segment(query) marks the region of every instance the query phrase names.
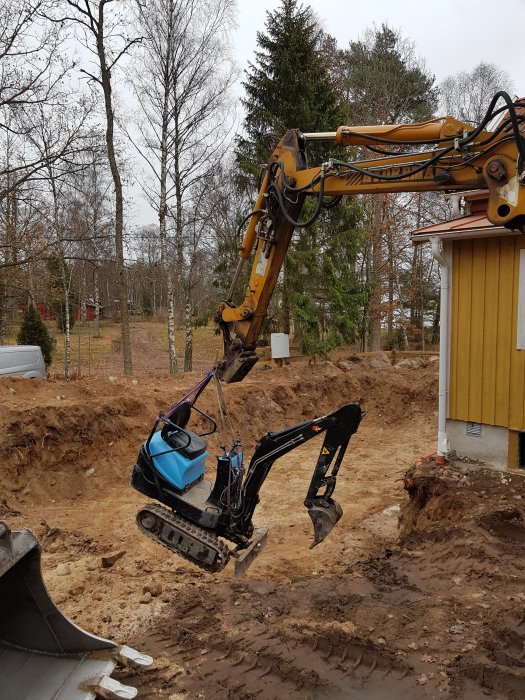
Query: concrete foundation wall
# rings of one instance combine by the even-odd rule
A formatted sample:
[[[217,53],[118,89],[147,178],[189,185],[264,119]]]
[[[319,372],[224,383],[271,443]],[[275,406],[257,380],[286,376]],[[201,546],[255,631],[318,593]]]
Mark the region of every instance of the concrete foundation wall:
[[[467,422],[448,419],[447,424],[447,433],[450,451],[455,450],[460,457],[468,457],[482,461],[491,467],[499,469],[507,469],[508,464],[509,432],[507,428],[482,424],[480,436],[466,435]]]

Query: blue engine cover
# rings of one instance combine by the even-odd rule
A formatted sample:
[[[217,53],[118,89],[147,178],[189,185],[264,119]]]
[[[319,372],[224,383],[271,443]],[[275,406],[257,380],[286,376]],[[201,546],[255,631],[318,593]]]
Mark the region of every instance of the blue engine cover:
[[[170,452],[152,458],[153,464],[155,468],[163,478],[179,490],[183,490],[204,475],[205,469],[205,463],[208,456],[208,450],[192,460],[185,457],[178,451]],[[148,447],[151,455],[173,449],[162,437],[161,431],[157,431],[153,436]]]

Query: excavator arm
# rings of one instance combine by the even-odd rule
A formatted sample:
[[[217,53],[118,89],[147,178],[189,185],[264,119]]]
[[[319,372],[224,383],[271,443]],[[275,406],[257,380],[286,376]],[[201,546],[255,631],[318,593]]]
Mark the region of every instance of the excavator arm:
[[[257,361],[256,343],[295,228],[313,225],[324,208],[336,205],[341,197],[362,194],[441,191],[456,192],[483,188],[489,191],[487,217],[493,224],[525,232],[525,141],[522,135],[525,107],[525,102],[513,102],[506,93],[496,93],[481,124],[476,128],[447,116],[416,124],[361,126],[340,126],[336,132],[302,133],[296,129],[288,131],[274,150],[266,167],[254,208],[245,219],[248,224],[239,253],[240,258],[227,298],[219,304],[217,316],[224,343],[224,355],[216,370],[217,377],[228,383],[242,380]],[[308,167],[306,149],[308,142],[332,142],[341,147],[366,146],[381,153],[377,158],[356,161],[333,159],[314,167]],[[245,262],[251,258],[253,264],[243,300],[237,306],[233,301]],[[316,198],[315,212],[307,221],[299,221],[306,197]],[[402,153],[380,150],[407,147]],[[505,107],[495,108],[499,98],[505,101]],[[489,131],[487,127],[498,119],[498,123]]]

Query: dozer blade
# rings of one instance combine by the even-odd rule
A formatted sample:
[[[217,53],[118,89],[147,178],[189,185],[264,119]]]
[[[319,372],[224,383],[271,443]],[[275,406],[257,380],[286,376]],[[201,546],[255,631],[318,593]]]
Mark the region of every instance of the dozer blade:
[[[112,641],[95,636],[77,626],[62,614],[49,597],[42,578],[40,565],[41,551],[37,540],[28,529],[13,533],[5,522],[0,522],[0,699],[5,700],[89,700],[99,696],[116,699],[136,696],[135,689],[123,686],[109,677],[119,661],[125,660],[140,666],[152,664],[153,659],[125,647],[120,649]]]
[[[255,537],[248,547],[237,556],[235,564],[235,577],[238,578],[242,577],[254,560],[262,551],[266,545],[268,530],[267,528],[258,528]]]
[[[315,498],[313,504],[308,509],[308,513],[312,521],[314,528],[314,538],[310,546],[310,550],[325,539],[342,516],[343,512],[339,504],[334,499]]]

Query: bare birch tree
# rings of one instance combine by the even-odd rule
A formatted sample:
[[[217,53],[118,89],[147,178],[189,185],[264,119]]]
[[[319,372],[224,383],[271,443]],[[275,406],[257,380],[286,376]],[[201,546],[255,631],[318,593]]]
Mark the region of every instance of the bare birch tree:
[[[215,166],[224,149],[227,132],[223,125],[228,121],[229,89],[235,76],[230,60],[228,32],[232,25],[234,0],[154,0],[146,8],[139,4],[139,19],[141,31],[146,37],[141,58],[143,67],[138,80],[134,80],[144,120],[139,128],[143,138],[139,150],[153,173],[153,182],[148,193],[158,212],[162,262],[168,286],[168,343],[171,373],[177,371],[178,364],[175,346],[175,307],[184,311],[186,334],[184,370],[191,369],[192,308],[191,303],[191,267],[185,266],[185,206],[192,190]],[[173,225],[175,248],[175,281],[168,253],[168,223]]]
[[[90,159],[96,158],[96,149],[92,131],[88,125],[92,104],[88,102],[77,105],[68,104],[64,97],[60,110],[54,105],[39,104],[35,107],[31,128],[28,137],[35,151],[46,165],[39,178],[49,191],[49,212],[47,219],[50,232],[49,242],[57,259],[64,298],[63,302],[64,314],[63,322],[64,340],[64,375],[66,382],[71,380],[71,348],[70,329],[72,324],[70,316],[70,305],[72,278],[72,270],[67,267],[66,260],[70,248],[77,242],[67,228],[65,218],[66,196],[70,181],[87,166],[86,154]],[[71,152],[68,158],[56,160],[51,157],[63,135],[67,133]]]
[[[72,180],[72,193],[69,217],[69,227],[77,231],[79,249],[78,253],[82,266],[82,277],[80,285],[82,292],[81,297],[82,321],[86,318],[86,290],[89,285],[92,292],[91,300],[94,306],[93,338],[100,338],[100,300],[101,294],[99,277],[101,263],[112,259],[111,246],[113,223],[111,208],[112,204],[111,179],[107,166],[102,160],[102,149],[97,147],[91,154],[90,158]],[[88,284],[90,274],[92,283]]]
[[[127,288],[125,264],[123,231],[124,225],[124,203],[121,171],[116,152],[115,119],[113,91],[113,73],[117,64],[133,45],[140,42],[140,38],[130,38],[127,33],[123,18],[118,11],[124,9],[125,2],[117,3],[117,9],[108,15],[106,11],[113,0],[65,0],[72,13],[60,19],[76,24],[81,30],[85,44],[96,57],[98,70],[95,74],[83,69],[84,73],[102,89],[106,122],[106,149],[115,191],[115,251],[117,286],[121,320],[121,330],[124,374],[132,375],[132,360]]]
[[[440,96],[440,113],[454,116],[460,120],[466,122],[480,123],[494,94],[500,90],[512,92],[513,88],[511,79],[508,73],[493,63],[480,62],[471,72],[464,71],[447,77],[439,86]]]
[[[0,199],[28,180],[36,176],[46,167],[49,160],[53,161],[68,154],[68,140],[60,139],[60,150],[53,150],[44,160],[27,147],[26,137],[30,128],[25,118],[28,111],[36,106],[53,104],[60,95],[60,89],[64,78],[72,66],[72,62],[64,57],[62,52],[63,30],[60,24],[50,22],[45,16],[53,4],[53,0],[4,0],[0,5],[0,141],[9,138],[17,145],[17,158],[7,161],[0,157]]]

